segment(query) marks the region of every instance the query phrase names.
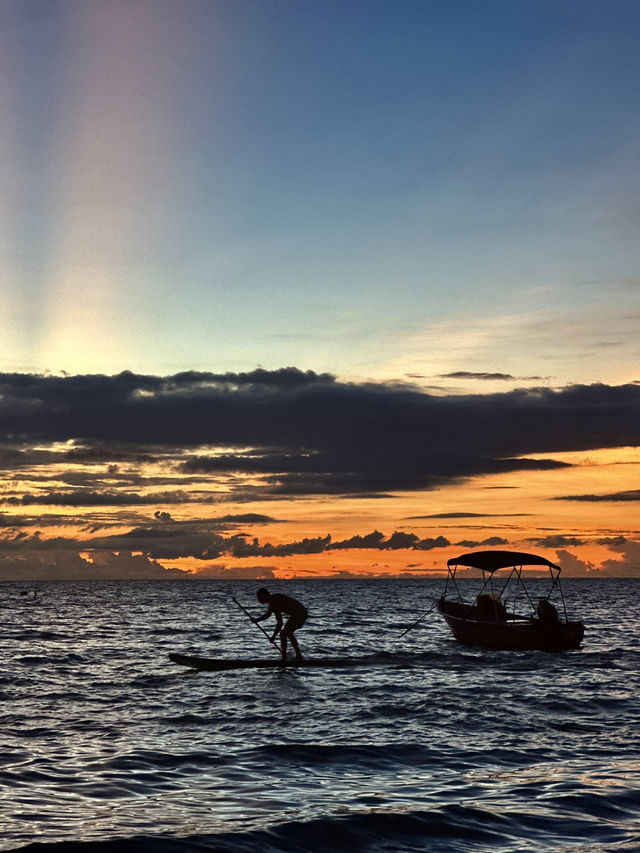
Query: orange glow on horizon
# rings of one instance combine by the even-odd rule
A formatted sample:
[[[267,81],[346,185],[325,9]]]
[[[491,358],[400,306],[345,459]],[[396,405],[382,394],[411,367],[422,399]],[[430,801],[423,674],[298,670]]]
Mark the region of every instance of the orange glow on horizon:
[[[407,576],[432,577],[444,573],[447,559],[469,551],[493,547],[541,553],[557,563],[559,553],[571,554],[571,570],[583,575],[608,563],[617,572],[626,541],[636,538],[636,501],[566,500],[568,496],[616,494],[636,488],[640,463],[640,451],[634,447],[577,454],[556,454],[554,458],[571,463],[574,467],[479,477],[431,490],[377,497],[303,497],[233,502],[231,491],[205,476],[191,480],[188,491],[174,468],[155,462],[143,467],[125,464],[104,466],[103,489],[125,500],[121,503],[88,504],[73,505],[74,484],[97,470],[94,463],[61,459],[71,447],[39,448],[33,459],[42,461],[20,471],[20,479],[4,481],[3,540],[21,537],[14,547],[27,549],[30,536],[40,553],[50,539],[51,547],[92,553],[97,549],[142,555],[145,537],[157,529],[158,538],[148,554],[163,569],[175,568],[197,574],[232,576],[255,570],[278,577],[361,576]],[[168,537],[187,538],[196,531],[201,548],[206,549],[207,535],[222,543],[235,537],[264,546],[289,550],[289,556],[238,557],[224,552],[217,558],[163,557],[162,544]],[[314,549],[304,541],[330,537],[331,546],[379,531],[387,541],[395,532],[414,536],[427,547],[397,549],[327,548],[321,553],[303,553]],[[38,494],[59,502],[38,504]],[[32,532],[19,532],[29,518]],[[140,501],[127,504],[127,492]],[[28,504],[21,501],[24,494],[31,495]],[[171,493],[182,496],[172,504]],[[244,478],[255,486],[256,478]]]

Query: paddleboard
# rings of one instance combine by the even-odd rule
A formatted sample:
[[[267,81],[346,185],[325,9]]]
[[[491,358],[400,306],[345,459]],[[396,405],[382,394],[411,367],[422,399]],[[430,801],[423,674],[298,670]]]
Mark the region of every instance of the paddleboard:
[[[364,665],[372,662],[372,658],[323,658],[296,660],[291,658],[284,661],[280,659],[241,659],[219,658],[208,658],[170,653],[169,657],[174,663],[199,670],[214,671],[222,671],[240,669],[273,668],[326,667],[342,667]]]

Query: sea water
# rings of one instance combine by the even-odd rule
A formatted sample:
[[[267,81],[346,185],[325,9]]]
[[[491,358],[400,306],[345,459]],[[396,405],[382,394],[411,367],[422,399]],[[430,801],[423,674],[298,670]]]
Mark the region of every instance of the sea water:
[[[457,645],[433,605],[443,586],[435,579],[270,581],[269,588],[296,596],[309,607],[310,619],[297,636],[307,656],[372,656],[364,665],[346,669],[274,669],[199,674],[171,663],[169,652],[226,657],[275,657],[275,649],[233,601],[234,596],[257,616],[263,609],[254,598],[259,581],[61,582],[1,585],[2,628],[0,778],[0,849],[107,851],[332,851],[609,851],[640,850],[640,643],[637,624],[640,580],[568,580],[563,584],[570,618],[583,619],[587,630],[580,650],[561,653],[491,651]]]

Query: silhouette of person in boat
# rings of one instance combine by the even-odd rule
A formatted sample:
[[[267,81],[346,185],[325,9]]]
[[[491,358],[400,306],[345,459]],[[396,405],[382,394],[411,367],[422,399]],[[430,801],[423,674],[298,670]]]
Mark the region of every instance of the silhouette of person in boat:
[[[557,609],[546,599],[540,599],[537,608],[537,617],[541,623],[547,626],[554,626],[559,624],[559,617]]]
[[[287,658],[287,641],[290,640],[296,655],[296,660],[302,660],[302,654],[293,632],[302,627],[308,616],[307,610],[301,603],[289,596],[279,593],[272,594],[265,588],[260,588],[257,593],[257,598],[260,603],[268,605],[267,611],[261,617],[252,617],[252,621],[256,624],[274,615],[276,619],[276,626],[270,641],[275,641],[276,636],[280,633],[281,643],[281,649],[283,660]],[[283,613],[289,617],[283,629]]]

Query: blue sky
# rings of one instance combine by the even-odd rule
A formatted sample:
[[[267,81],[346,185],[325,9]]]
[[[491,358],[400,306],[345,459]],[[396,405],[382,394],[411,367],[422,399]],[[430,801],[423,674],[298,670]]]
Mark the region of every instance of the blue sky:
[[[633,2],[333,2],[297,0],[11,2],[1,8],[3,71],[2,277],[6,288],[0,354],[6,370],[87,372],[274,369],[288,365],[362,379],[406,379],[449,390],[475,387],[472,382],[443,378],[454,372],[501,373],[554,385],[594,381],[619,382],[636,379],[640,242],[638,235],[640,7]]]

